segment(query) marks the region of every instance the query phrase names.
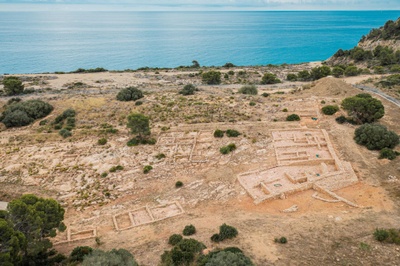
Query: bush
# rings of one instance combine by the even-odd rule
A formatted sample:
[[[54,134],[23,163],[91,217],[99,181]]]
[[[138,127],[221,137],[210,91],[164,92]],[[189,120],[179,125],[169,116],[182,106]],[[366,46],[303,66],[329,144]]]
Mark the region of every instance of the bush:
[[[389,235],[389,232],[387,230],[383,229],[376,229],[374,233],[373,234],[375,239],[378,241],[382,242],[388,239]]]
[[[277,76],[275,74],[271,73],[265,73],[262,78],[261,83],[262,84],[272,84],[281,83],[281,80],[277,78]]]
[[[267,97],[271,94],[265,92],[261,94],[263,97]]]
[[[345,77],[346,76],[355,76],[359,75],[360,72],[359,71],[357,67],[355,66],[347,66],[344,72]]]
[[[336,105],[327,105],[322,108],[322,112],[326,115],[332,115],[336,113],[338,110],[339,112],[339,107]]]
[[[330,75],[331,74],[331,70],[329,66],[324,66],[318,67],[313,68],[310,73],[311,79],[316,80],[317,80]]]
[[[344,72],[344,69],[342,67],[336,66],[332,69],[332,74],[333,76],[339,78],[337,77],[343,76]]]
[[[292,115],[288,115],[286,118],[286,121],[300,121],[300,117],[296,114],[290,114]]]
[[[224,131],[218,129],[214,131],[214,137],[217,138],[222,138],[224,135]]]
[[[15,95],[22,94],[24,90],[24,86],[19,78],[14,76],[8,76],[10,77],[5,77],[2,82],[4,86],[4,90],[6,95],[9,96]]]
[[[290,81],[297,81],[297,77],[298,78],[296,74],[291,73],[287,75],[287,80]]]
[[[183,182],[179,181],[178,180],[175,184],[175,187],[178,188],[182,187],[183,186]]]
[[[147,166],[144,166],[143,171],[144,174],[146,174],[150,172],[153,168],[153,167],[149,165],[145,165]]]
[[[275,238],[274,242],[277,243],[286,244],[287,242],[287,241],[286,237],[281,237],[279,238]]]
[[[311,80],[311,76],[309,71],[305,70],[298,72],[297,77],[298,75],[298,80],[301,81],[307,81]]]
[[[160,153],[156,155],[155,158],[159,160],[164,159],[162,158],[166,158],[166,155],[164,153]]]
[[[335,119],[337,123],[342,124],[346,122],[347,120],[345,116],[342,115],[340,116]]]
[[[236,145],[233,143],[230,144],[226,146],[224,146],[220,148],[220,152],[223,154],[227,154],[231,152],[236,149]]]
[[[120,165],[116,165],[118,166],[114,166],[109,169],[109,172],[115,172],[120,171],[124,169],[124,167]]]
[[[99,139],[97,143],[99,144],[97,145],[105,145],[107,143],[107,139],[103,138],[102,138],[100,139]]]
[[[143,102],[141,101],[136,101],[135,104],[135,106],[139,106],[143,104]]]
[[[213,234],[211,237],[211,241],[214,242],[219,242],[223,240],[220,239],[220,235],[218,234]]]
[[[87,246],[77,246],[79,247],[75,247],[71,253],[69,259],[72,262],[82,262],[85,256],[86,256],[92,253],[93,249],[91,247]]]
[[[377,124],[364,124],[355,130],[355,136],[354,138],[357,144],[365,146],[370,150],[380,150],[384,148],[388,148],[393,149],[399,142],[399,136],[395,132],[387,130],[387,127]]]
[[[179,91],[179,94],[186,95],[194,95],[194,94],[197,89],[194,85],[190,84],[186,84],[188,85],[185,85],[183,89]]]
[[[81,265],[84,266],[103,265],[107,265],[130,266],[138,266],[136,261],[132,254],[128,251],[124,249],[117,249],[119,250],[114,249],[106,252],[101,250],[95,249],[92,253],[84,257],[84,259]]]
[[[224,224],[220,226],[219,237],[220,241],[222,241],[226,239],[231,239],[237,236],[238,234],[238,232],[236,228],[228,225]]]
[[[346,98],[341,103],[343,109],[347,111],[348,115],[352,117],[354,121],[358,122],[359,124],[366,123],[370,123],[374,122],[383,117],[384,113],[384,108],[383,104],[379,100],[372,97],[368,94],[359,94],[355,96]]]
[[[256,95],[258,94],[258,90],[256,86],[254,85],[244,85],[246,86],[242,86],[239,90],[239,93],[251,95]]]
[[[210,85],[216,85],[221,83],[221,73],[219,71],[215,71],[211,70],[211,71],[206,72],[202,74],[202,81],[207,84]]]
[[[117,94],[116,99],[120,101],[135,101],[144,97],[142,91],[138,89],[135,87],[130,87],[123,89]]]
[[[28,125],[34,121],[35,120],[29,117],[28,117],[27,113],[21,110],[15,110],[15,111],[7,113],[1,121],[7,127],[20,127]]]
[[[205,265],[208,266],[228,266],[226,265],[233,266],[254,266],[254,265],[251,260],[242,253],[236,253],[224,250],[224,251],[217,252],[216,254],[212,255],[208,261]]]
[[[182,235],[178,234],[174,234],[170,236],[168,242],[168,244],[175,246],[176,245],[183,239]]]
[[[130,129],[132,134],[137,134],[139,139],[142,139],[144,135],[145,136],[150,135],[151,131],[150,132],[149,118],[146,116],[142,114],[138,113],[132,113],[127,117],[128,121],[127,126]]]
[[[379,159],[383,159],[385,158],[390,160],[394,160],[397,156],[398,154],[394,150],[387,148],[383,148],[380,152],[380,154]]]
[[[242,134],[236,130],[229,129],[226,131],[226,135],[229,137],[237,137]]]
[[[192,235],[196,233],[196,229],[195,226],[194,226],[190,224],[190,225],[185,226],[184,231],[183,229],[183,234],[184,236],[188,236]]]
[[[252,101],[248,104],[251,106],[255,106],[256,104],[256,103]]]
[[[385,72],[385,68],[381,66],[378,66],[374,67],[374,73],[377,74],[384,74]]]
[[[69,130],[65,129],[61,129],[59,132],[59,136],[60,135],[64,138],[66,138],[72,136],[72,134]]]

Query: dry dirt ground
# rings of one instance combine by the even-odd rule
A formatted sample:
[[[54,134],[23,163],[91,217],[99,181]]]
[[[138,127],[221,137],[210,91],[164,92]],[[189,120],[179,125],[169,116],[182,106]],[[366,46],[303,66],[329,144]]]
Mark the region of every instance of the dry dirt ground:
[[[25,84],[38,92],[26,96],[22,99],[38,98],[48,101],[56,108],[46,119],[50,121],[69,107],[77,110],[77,126],[71,138],[63,139],[50,125],[40,126],[38,121],[28,127],[4,130],[0,134],[0,200],[9,200],[23,193],[31,193],[59,200],[66,209],[65,222],[70,230],[59,234],[54,241],[56,249],[67,254],[76,246],[87,245],[104,249],[124,248],[132,252],[140,265],[158,265],[162,251],[172,248],[167,244],[168,237],[175,233],[181,233],[185,225],[194,224],[198,232],[193,237],[203,242],[210,248],[229,246],[238,246],[258,265],[398,265],[400,260],[399,246],[378,243],[374,240],[372,234],[375,228],[400,228],[400,160],[377,160],[378,153],[357,145],[353,140],[355,126],[335,123],[335,116],[325,116],[319,111],[324,104],[340,104],[341,99],[361,92],[347,84],[353,82],[328,77],[312,84],[292,83],[258,86],[259,96],[237,94],[242,69],[234,69],[235,73],[228,84],[217,86],[203,86],[199,77],[188,72],[156,72],[24,75]],[[273,166],[277,164],[273,145],[272,130],[299,129],[326,129],[338,158],[351,164],[359,180],[356,184],[334,191],[337,195],[357,204],[358,209],[342,202],[328,203],[314,198],[312,189],[256,205],[236,179],[240,173]],[[126,116],[132,112],[142,112],[151,118],[152,137],[158,140],[156,145],[129,147],[125,144],[132,137],[126,127]],[[139,86],[145,93],[142,105],[137,106],[132,102],[119,102],[114,99],[118,89],[130,85]],[[384,100],[386,113],[380,122],[400,134],[399,108]],[[240,233],[237,238],[217,244],[211,242],[210,237],[224,223],[235,226]],[[243,133],[239,137],[215,139],[212,134],[215,129],[235,129]],[[177,92],[186,83],[198,84],[200,91],[192,96],[181,96]],[[263,68],[245,69],[249,80],[260,79]],[[234,142],[238,149],[228,155],[221,155],[218,148]],[[302,118],[300,122],[285,122],[286,115],[297,112]],[[289,240],[285,245],[274,243],[274,238],[284,236]],[[97,144],[98,138],[106,137],[108,141],[103,147]],[[123,171],[109,172],[110,168],[117,165],[123,166]],[[144,165],[152,165],[153,169],[147,174],[142,173]],[[175,189],[175,181],[183,181],[184,187]],[[294,205],[299,208],[294,212],[282,212]],[[119,131],[114,134],[106,131],[111,126]],[[159,153],[165,153],[166,159],[156,159]],[[0,106],[4,105],[9,98],[0,98]],[[261,97],[262,92],[270,92],[270,97]]]

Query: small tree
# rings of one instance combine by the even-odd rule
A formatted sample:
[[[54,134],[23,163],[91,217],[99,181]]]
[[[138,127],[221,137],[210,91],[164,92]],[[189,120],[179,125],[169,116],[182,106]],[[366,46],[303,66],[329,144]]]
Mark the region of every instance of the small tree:
[[[119,250],[114,249],[110,251],[104,251],[96,249],[92,251],[92,253],[84,257],[83,261],[81,265],[84,266],[102,265],[119,266],[138,266],[136,261],[132,254],[128,251],[124,249],[117,249]]]
[[[194,95],[196,90],[198,89],[192,84],[188,84],[186,85],[185,85],[183,89],[179,91],[179,94],[186,95]]]
[[[360,73],[358,68],[355,66],[347,66],[344,72],[345,77],[346,76],[356,76],[360,74],[358,73]]]
[[[228,265],[237,266],[252,266],[254,265],[251,260],[242,253],[238,252],[222,251],[220,251],[211,257],[205,265],[210,266],[224,266]]]
[[[395,132],[387,130],[385,126],[377,124],[364,124],[355,130],[355,134],[354,138],[357,144],[365,146],[370,150],[380,150],[384,148],[388,148],[392,149],[399,144],[399,136]]]
[[[146,136],[150,135],[151,131],[150,132],[149,118],[146,116],[142,114],[136,113],[132,113],[134,114],[131,114],[127,117],[128,121],[127,126],[131,131],[132,134],[137,134],[140,139]]]
[[[258,93],[257,87],[254,85],[246,85],[244,86],[239,89],[239,93],[253,95],[257,95]]]
[[[359,94],[353,97],[349,97],[343,100],[341,106],[342,104],[343,109],[347,111],[348,115],[352,117],[354,121],[358,122],[359,124],[366,123],[370,123],[374,122],[383,117],[384,113],[384,107],[382,103],[378,100],[372,97],[368,94]]]
[[[191,224],[186,226],[185,227],[183,231],[183,235],[186,236],[192,235],[196,233],[196,229],[194,225]]]
[[[301,81],[307,81],[311,80],[311,76],[309,71],[305,70],[301,70],[303,71],[298,72],[297,77],[298,75],[298,80]]]
[[[344,69],[342,67],[336,66],[332,69],[332,74],[333,76],[339,78],[337,77],[343,76],[344,72]]]
[[[13,76],[8,76],[10,77],[5,77],[2,82],[4,86],[4,90],[6,95],[9,96],[15,95],[22,94],[24,90],[24,86],[21,81],[20,78]]]
[[[202,74],[202,78],[203,82],[209,85],[216,85],[221,83],[221,73],[218,71],[211,70],[211,71],[206,72]]]
[[[144,97],[142,91],[138,89],[135,87],[130,87],[123,89],[117,94],[116,99],[120,101],[135,101]]]
[[[289,81],[297,81],[298,78],[296,74],[290,73],[288,74],[286,79]]]
[[[286,119],[286,121],[300,121],[300,117],[296,114],[290,114],[292,115],[288,115]]]
[[[331,74],[331,70],[330,67],[326,66],[322,66],[320,67],[316,67],[312,69],[310,74],[312,79],[315,80],[317,80],[327,76]]]
[[[327,105],[322,108],[322,112],[326,115],[332,115],[336,113],[338,110],[339,112],[339,107],[336,105]]]
[[[281,80],[277,78],[277,76],[275,74],[271,73],[265,73],[262,78],[261,83],[262,84],[272,84],[281,83]]]

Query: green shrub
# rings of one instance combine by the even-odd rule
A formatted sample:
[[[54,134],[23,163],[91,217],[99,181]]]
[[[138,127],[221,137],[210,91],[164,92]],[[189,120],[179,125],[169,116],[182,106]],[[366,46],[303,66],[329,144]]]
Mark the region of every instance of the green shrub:
[[[107,143],[107,139],[103,138],[102,138],[100,139],[99,139],[97,143],[99,144],[97,145],[105,145]]]
[[[288,110],[289,109],[285,108],[281,111],[284,112],[288,112]]]
[[[206,72],[202,74],[202,80],[205,84],[212,85],[216,85],[221,83],[221,73],[218,71],[211,70],[211,71]]]
[[[360,71],[359,70],[356,66],[347,66],[344,72],[345,77],[346,76],[355,76],[359,75]]]
[[[4,86],[4,91],[7,96],[22,94],[24,90],[24,86],[21,81],[20,78],[13,76],[8,76],[3,79],[2,83]]]
[[[145,165],[147,166],[144,166],[143,171],[144,174],[146,174],[150,172],[153,168],[153,167],[149,165]]]
[[[377,228],[374,233],[374,238],[378,241],[382,242],[388,239],[389,235],[389,232],[387,230],[383,229],[379,229]]]
[[[252,101],[248,104],[251,106],[255,106],[256,104],[256,103]]]
[[[135,259],[133,255],[128,251],[124,249],[117,249],[119,250],[114,249],[110,251],[103,251],[98,249],[94,249],[92,253],[84,257],[84,259],[81,265],[84,266],[103,265],[134,266],[139,266]]]
[[[337,123],[342,124],[346,122],[347,120],[345,116],[342,115],[340,116],[335,119]]]
[[[185,252],[189,252],[193,253],[200,252],[206,248],[206,246],[202,243],[194,239],[182,239],[177,245],[180,250]]]
[[[229,129],[226,131],[226,135],[229,137],[237,137],[242,134],[240,132],[236,130]]]
[[[378,66],[374,67],[374,73],[377,74],[384,74],[385,72],[385,68],[381,66]]]
[[[62,129],[62,124],[55,124],[54,127],[55,130],[59,130]]]
[[[178,234],[174,234],[170,236],[168,242],[168,244],[175,246],[176,245],[183,239],[182,235]]]
[[[221,242],[222,241],[226,239],[231,239],[237,236],[238,234],[238,232],[236,228],[228,225],[224,224],[220,226],[219,234],[219,238]]]
[[[332,69],[332,74],[333,76],[338,78],[339,77],[343,76],[344,74],[344,69],[342,67],[336,66]]]
[[[39,123],[40,127],[41,126],[47,125],[48,121],[47,119],[43,119],[45,120],[41,120]]]
[[[59,132],[60,135],[64,138],[66,138],[72,136],[72,134],[69,130],[65,129],[61,129]]]
[[[240,266],[254,266],[254,265],[251,260],[242,253],[235,253],[228,251],[221,251],[211,256],[205,265],[208,266]]]
[[[322,66],[313,68],[310,73],[311,79],[316,80],[320,79],[327,76],[331,75],[331,70],[329,66],[324,65]]]
[[[93,249],[91,247],[87,246],[77,246],[79,247],[75,247],[71,253],[69,259],[72,262],[82,262],[85,256],[86,256],[92,253]]]
[[[289,81],[297,81],[297,77],[298,78],[296,74],[290,73],[288,74],[286,79]]]
[[[279,238],[275,238],[274,242],[277,243],[286,244],[287,242],[287,241],[286,237],[281,237]]]
[[[213,234],[211,237],[211,241],[214,242],[219,242],[223,240],[220,239],[220,235],[218,234]]]
[[[214,131],[214,137],[217,138],[222,138],[224,135],[224,131],[218,129]]]
[[[103,172],[101,175],[102,178],[104,178],[108,176],[108,173],[107,172]]]
[[[355,130],[355,136],[354,138],[357,144],[365,146],[370,150],[380,150],[384,148],[388,148],[393,149],[399,142],[399,136],[395,132],[387,130],[385,126],[377,124],[364,124]]]
[[[183,234],[184,236],[188,236],[192,235],[196,233],[196,230],[195,226],[194,226],[191,224],[186,226],[185,227],[183,231]]]
[[[185,85],[183,89],[179,91],[179,94],[186,95],[194,95],[197,90],[197,88],[192,84],[189,84]]]
[[[338,110],[339,112],[339,107],[336,105],[327,105],[322,108],[322,112],[326,115],[332,115],[336,113]]]
[[[115,172],[120,171],[124,169],[124,167],[120,165],[116,165],[118,166],[114,166],[109,169],[109,172],[113,172],[111,173]]]
[[[301,81],[307,81],[311,80],[311,76],[309,71],[305,70],[301,70],[303,71],[298,72],[297,77],[298,75],[298,80]]]
[[[271,94],[265,92],[261,94],[263,97],[267,97]]]
[[[27,113],[21,110],[16,110],[12,112],[8,112],[1,121],[7,128],[14,127],[20,127],[28,125],[34,121],[35,120],[29,117],[28,117]]]
[[[117,94],[116,99],[120,101],[135,101],[144,97],[143,94],[143,92],[135,87],[130,87],[123,89]]]
[[[135,106],[139,106],[143,104],[143,102],[141,101],[136,101],[135,104]]]
[[[223,154],[227,154],[231,152],[236,149],[236,145],[233,143],[230,144],[226,146],[224,146],[220,148],[220,152]]]
[[[286,118],[286,121],[300,121],[300,117],[296,114],[290,114],[292,115],[288,115]]]
[[[277,78],[277,76],[275,74],[271,73],[265,73],[262,78],[261,83],[262,84],[272,84],[281,83],[281,80]]]
[[[393,65],[392,67],[391,65],[390,72],[395,73],[399,73],[400,71],[400,65]]]
[[[17,97],[13,98],[15,97],[12,98],[7,101],[7,105],[11,105],[11,104],[20,102],[23,100],[21,98]]]
[[[256,95],[258,94],[258,90],[256,86],[254,85],[244,85],[246,86],[242,86],[239,90],[239,93],[251,95]]]
[[[383,148],[380,152],[379,159],[383,159],[385,158],[390,160],[394,160],[397,156],[398,155],[397,152],[391,149],[387,148]]]
[[[156,155],[155,158],[159,160],[164,159],[162,158],[166,158],[166,155],[164,153],[160,153]]]
[[[370,123],[374,122],[383,117],[384,113],[385,113],[383,104],[379,100],[372,97],[368,94],[364,93],[363,94],[359,94],[355,96],[346,98],[341,103],[343,109],[347,111],[349,116],[351,116],[355,122],[359,124],[366,123]]]
[[[175,187],[178,188],[182,187],[183,186],[183,182],[179,181],[178,180],[175,184]]]

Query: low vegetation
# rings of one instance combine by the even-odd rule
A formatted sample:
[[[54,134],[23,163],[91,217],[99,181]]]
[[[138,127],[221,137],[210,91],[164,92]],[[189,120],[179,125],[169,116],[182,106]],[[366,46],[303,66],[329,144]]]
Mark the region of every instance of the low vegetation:
[[[339,112],[339,107],[336,105],[327,105],[322,108],[322,112],[326,115],[332,115],[336,113],[338,110]]]
[[[202,74],[202,80],[205,84],[210,85],[217,85],[221,83],[221,72],[212,70],[207,72],[206,72]]]
[[[296,114],[290,114],[292,115],[288,115],[286,118],[286,121],[300,121],[300,117]]]
[[[2,83],[4,86],[4,92],[6,96],[10,96],[22,94],[24,91],[24,86],[21,81],[20,78],[13,76],[8,76],[4,78],[3,77]]]
[[[277,76],[275,74],[271,73],[265,73],[262,78],[261,83],[262,84],[274,84],[281,83],[281,80],[277,78]]]
[[[246,86],[242,86],[239,90],[239,93],[244,94],[252,95],[256,95],[258,94],[258,90],[256,86],[254,85],[244,85]]]
[[[197,90],[198,92],[198,89],[192,84],[189,84],[185,85],[183,89],[179,91],[179,94],[186,96],[189,95],[194,95]]]
[[[373,234],[374,237],[377,241],[382,242],[393,244],[400,245],[400,230],[398,229],[376,229]]]
[[[186,226],[185,227],[183,231],[183,235],[185,236],[189,236],[192,235],[196,233],[196,229],[194,225],[191,224]]]
[[[214,242],[220,242],[226,239],[230,239],[235,238],[238,234],[238,232],[236,228],[232,226],[228,225],[224,223],[224,224],[221,225],[219,229],[219,233],[212,236],[211,239]]]
[[[236,145],[234,143],[230,143],[232,144],[229,144],[226,146],[221,147],[220,149],[220,153],[225,155],[226,154],[227,154],[235,150],[236,149]]]
[[[120,101],[135,101],[140,99],[144,97],[143,94],[143,92],[135,87],[130,87],[122,89],[118,94],[117,93],[116,99]]]

